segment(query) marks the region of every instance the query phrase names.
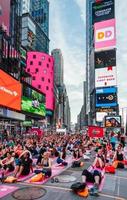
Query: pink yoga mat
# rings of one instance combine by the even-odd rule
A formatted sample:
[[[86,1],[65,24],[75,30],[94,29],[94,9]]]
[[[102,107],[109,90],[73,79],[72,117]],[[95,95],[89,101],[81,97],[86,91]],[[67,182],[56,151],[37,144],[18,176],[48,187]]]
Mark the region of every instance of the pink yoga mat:
[[[1,198],[13,192],[19,188],[17,187],[5,185],[0,185],[0,198]]]
[[[25,176],[20,176],[18,179],[18,181],[24,181],[28,179],[34,175],[34,173],[30,173],[29,175]]]

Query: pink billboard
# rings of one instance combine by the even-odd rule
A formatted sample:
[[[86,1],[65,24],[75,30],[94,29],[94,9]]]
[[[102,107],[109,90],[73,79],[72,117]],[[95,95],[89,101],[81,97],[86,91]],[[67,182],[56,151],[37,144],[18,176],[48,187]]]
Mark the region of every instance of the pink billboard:
[[[7,32],[8,36],[9,35],[9,31],[10,17],[10,0],[0,0],[0,26],[2,26],[3,30]]]
[[[108,20],[97,23],[94,24],[94,38],[95,50],[99,50],[104,49],[111,48],[116,46],[116,32],[115,19],[110,19],[112,20]]]
[[[42,92],[42,93],[46,94],[46,109],[53,110],[54,110],[54,61],[53,57],[45,53],[37,52],[28,52],[27,55],[27,66],[26,70],[30,75],[31,73],[32,79],[32,86],[36,88]]]

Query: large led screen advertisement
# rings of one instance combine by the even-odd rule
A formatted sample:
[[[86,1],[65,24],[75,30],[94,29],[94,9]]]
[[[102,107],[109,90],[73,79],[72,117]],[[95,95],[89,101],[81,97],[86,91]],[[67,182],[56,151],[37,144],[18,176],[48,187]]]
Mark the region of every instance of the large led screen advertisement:
[[[95,85],[96,89],[97,87],[101,87],[116,86],[117,84],[117,78],[116,67],[112,67],[112,66],[110,67],[103,68],[97,69],[95,71]]]
[[[9,31],[10,17],[10,0],[0,0],[0,26],[2,26],[2,27],[7,33],[9,36]]]
[[[117,89],[118,88],[114,87],[109,88],[111,87],[107,88],[96,89],[96,107],[102,107],[100,108],[107,107],[105,108],[114,107],[118,105],[117,102]]]
[[[92,14],[93,24],[97,22],[98,22],[111,19],[114,18],[115,18],[114,5],[114,0],[102,0],[102,1],[94,3],[93,2],[92,9]]]
[[[5,71],[0,70],[0,105],[3,106],[16,110],[21,110],[21,86],[20,82],[19,82],[4,72]]]
[[[23,88],[22,104],[22,110],[29,113],[36,114],[41,116],[45,116],[46,112],[45,105],[45,96],[42,94],[31,88],[26,85],[24,85]]]
[[[95,64],[95,68],[102,68],[112,66],[116,66],[116,50],[114,49],[112,50],[103,51],[99,52],[95,52],[95,62],[94,60]]]
[[[109,48],[114,48],[116,45],[116,32],[115,19],[110,19],[112,20],[108,20],[100,22],[94,24],[94,39],[95,51],[97,51]]]
[[[121,116],[106,116],[105,119],[105,126],[106,128],[115,127],[121,127]]]

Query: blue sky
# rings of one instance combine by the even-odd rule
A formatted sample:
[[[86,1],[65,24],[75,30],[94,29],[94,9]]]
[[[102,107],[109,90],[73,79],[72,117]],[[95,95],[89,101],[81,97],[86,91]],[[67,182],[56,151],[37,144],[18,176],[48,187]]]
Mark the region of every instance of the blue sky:
[[[77,122],[77,115],[79,114],[81,107],[83,103],[83,82],[85,79],[85,55],[86,57],[85,48],[85,8],[86,0],[49,0],[50,4],[50,50],[57,48],[61,48],[64,59],[64,80],[67,87],[67,90],[70,102],[71,110],[71,114],[72,122]],[[127,0],[116,0],[116,5],[117,39],[117,67],[118,79],[119,95],[119,99],[120,107],[127,107],[127,72],[125,73],[127,66],[127,10],[126,12],[127,4]]]

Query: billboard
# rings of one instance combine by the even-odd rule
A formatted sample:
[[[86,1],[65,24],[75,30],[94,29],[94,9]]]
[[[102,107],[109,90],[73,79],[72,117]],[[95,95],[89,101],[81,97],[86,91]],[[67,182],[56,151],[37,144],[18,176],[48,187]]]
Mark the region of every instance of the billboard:
[[[107,108],[111,107],[114,107],[118,105],[117,102],[117,89],[118,88],[114,87],[109,88],[111,87],[108,88],[96,89],[96,107],[107,107],[105,108],[109,107]]]
[[[41,116],[45,116],[46,112],[45,105],[45,97],[44,95],[29,87],[25,85],[23,85],[23,89],[22,104],[21,104],[22,106],[22,110],[26,112],[36,114]]]
[[[108,48],[112,48],[116,46],[116,34],[115,19],[113,19],[109,20],[100,22],[94,24],[94,39],[95,51],[97,51]]]
[[[117,78],[116,67],[111,67],[113,66],[109,67],[98,69],[95,70],[95,85],[96,89],[97,87],[101,87],[116,86],[117,84]]]
[[[121,127],[121,116],[105,116],[105,126],[106,128],[115,127]]]
[[[88,126],[88,136],[92,138],[103,138],[104,136],[104,128],[96,126]]]
[[[7,32],[8,36],[9,35],[9,31],[10,17],[10,0],[0,0],[0,26],[2,26],[3,30]]]
[[[114,18],[115,18],[115,13],[114,4],[114,0],[103,0],[99,2],[97,2],[92,4],[92,16],[93,24],[97,22],[98,22],[111,19]]]
[[[103,51],[99,52],[95,52],[95,57],[94,55],[95,62],[94,60],[95,64],[95,68],[102,68],[112,66],[116,66],[116,50],[114,49],[112,50]]]
[[[103,108],[99,107],[95,109],[97,113],[98,112],[102,112],[109,113],[114,112],[118,112],[118,105],[117,107],[105,108]]]
[[[21,110],[21,86],[20,82],[19,82],[6,73],[1,70],[0,71],[0,105],[3,106],[13,109],[17,110]]]
[[[99,122],[103,122],[104,118],[107,114],[106,112],[96,112],[96,121]]]

